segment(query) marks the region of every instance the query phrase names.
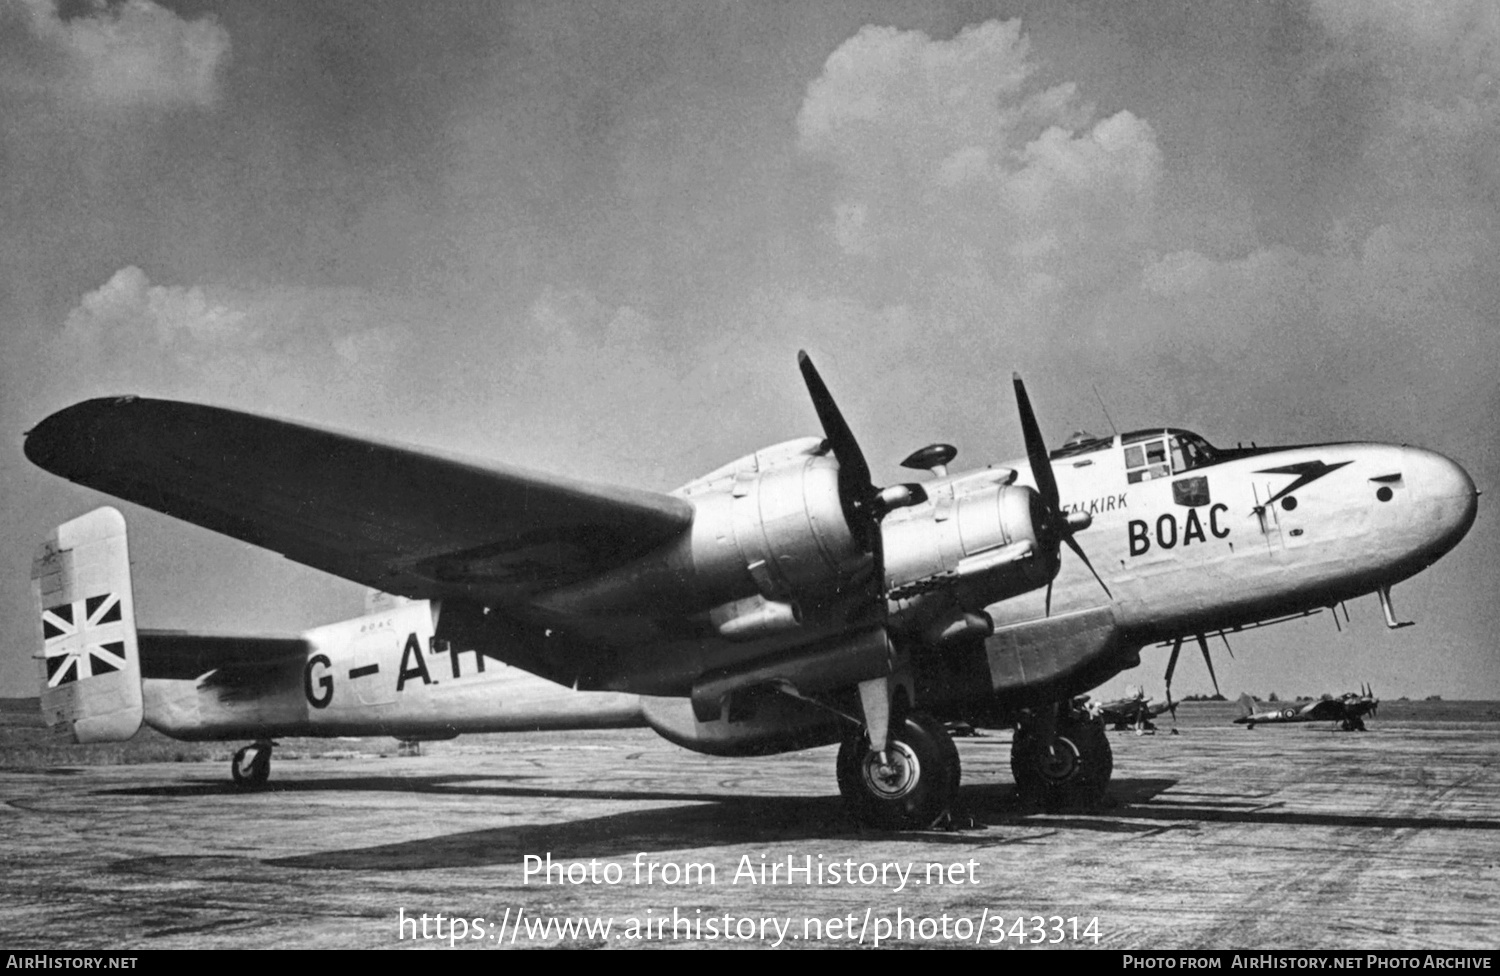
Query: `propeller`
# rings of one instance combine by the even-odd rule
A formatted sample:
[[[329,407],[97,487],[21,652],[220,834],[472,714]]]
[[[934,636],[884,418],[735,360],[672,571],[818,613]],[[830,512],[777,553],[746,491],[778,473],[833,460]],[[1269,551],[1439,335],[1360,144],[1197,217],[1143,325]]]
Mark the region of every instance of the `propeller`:
[[[824,431],[827,443],[838,463],[837,486],[841,509],[853,540],[872,557],[874,614],[884,629],[889,610],[881,521],[892,509],[918,504],[926,500],[926,491],[918,484],[901,484],[881,489],[872,484],[869,466],[856,439],[823,380],[805,351],[799,351],[798,364]],[[889,770],[890,726],[892,700],[888,678],[873,678],[858,683],[866,737],[876,752],[881,770]]]
[[[1111,593],[1074,536],[1091,524],[1091,517],[1085,513],[1063,513],[1060,504],[1060,495],[1050,461],[1050,456],[1019,373],[1012,373],[1021,424],[1029,462],[1043,509],[1038,522],[1039,543],[1050,544],[1059,541],[1067,545],[1087,567],[1106,594],[1112,598]],[[1049,617],[1053,582],[1049,580],[1045,597],[1045,612]]]
[[[920,484],[910,483],[879,488],[872,483],[869,465],[852,431],[808,354],[799,350],[798,364],[829,445],[839,464],[838,487],[841,508],[855,543],[872,556],[881,618],[887,613],[887,591],[881,522],[890,511],[926,501],[926,493]],[[1049,454],[1020,375],[1015,373],[1014,384],[1023,435],[1041,509],[1035,516],[1040,544],[1048,548],[1065,543],[1086,566],[1108,597],[1112,594],[1073,535],[1091,525],[1090,515],[1062,512],[1059,491],[1051,466]],[[1046,612],[1050,615],[1052,584],[1050,580],[1046,592]]]
[[[901,484],[881,489],[872,484],[870,469],[856,438],[806,351],[798,351],[798,363],[830,448],[839,462],[838,488],[841,507],[851,534],[857,545],[872,555],[880,617],[884,620],[887,610],[887,594],[881,521],[892,510],[926,501],[926,492],[918,483]]]

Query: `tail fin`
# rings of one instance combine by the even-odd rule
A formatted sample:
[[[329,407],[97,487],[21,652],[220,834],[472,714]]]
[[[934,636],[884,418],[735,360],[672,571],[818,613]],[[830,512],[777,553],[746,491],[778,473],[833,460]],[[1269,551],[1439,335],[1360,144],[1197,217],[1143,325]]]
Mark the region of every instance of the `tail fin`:
[[[1240,713],[1242,718],[1247,718],[1255,712],[1255,702],[1251,695],[1243,692],[1238,701],[1240,708]]]
[[[57,527],[37,551],[32,566],[32,586],[40,627],[39,667],[42,714],[54,731],[68,735],[78,744],[130,739],[140,727],[143,716],[141,673],[124,517],[114,508],[103,507]]]

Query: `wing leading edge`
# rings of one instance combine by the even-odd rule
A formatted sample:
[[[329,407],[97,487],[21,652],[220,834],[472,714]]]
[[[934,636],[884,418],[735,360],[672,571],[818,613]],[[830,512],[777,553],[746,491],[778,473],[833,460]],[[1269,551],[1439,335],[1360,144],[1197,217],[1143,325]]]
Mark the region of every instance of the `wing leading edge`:
[[[284,555],[293,560],[384,591],[417,598],[464,596],[504,603],[590,576],[644,555],[689,527],[694,508],[682,499],[646,491],[589,484],[517,468],[435,453],[223,408],[134,397],[88,400],[53,414],[26,435],[25,454],[40,467],[75,482]]]

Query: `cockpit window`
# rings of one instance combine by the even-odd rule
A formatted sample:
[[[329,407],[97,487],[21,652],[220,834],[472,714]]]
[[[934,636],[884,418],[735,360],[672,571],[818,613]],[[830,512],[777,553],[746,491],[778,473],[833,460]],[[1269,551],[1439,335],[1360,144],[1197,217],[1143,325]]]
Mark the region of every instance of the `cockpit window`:
[[[1200,436],[1180,429],[1133,431],[1122,436],[1127,479],[1132,484],[1166,477],[1221,461],[1220,454]]]
[[[1132,484],[1169,476],[1172,472],[1167,462],[1167,448],[1165,439],[1159,437],[1144,443],[1125,446],[1125,456],[1128,482]]]
[[[1175,473],[1212,464],[1217,460],[1217,452],[1201,436],[1183,431],[1177,431],[1172,438],[1173,469]]]

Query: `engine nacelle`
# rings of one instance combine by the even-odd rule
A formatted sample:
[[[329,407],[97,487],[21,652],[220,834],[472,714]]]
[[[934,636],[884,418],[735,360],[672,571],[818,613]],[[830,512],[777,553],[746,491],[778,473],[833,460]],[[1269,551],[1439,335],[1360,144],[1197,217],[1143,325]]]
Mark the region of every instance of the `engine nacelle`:
[[[819,438],[804,438],[757,451],[690,483],[677,491],[696,508],[691,531],[669,548],[632,564],[548,595],[548,608],[567,615],[639,615],[643,607],[659,606],[665,614],[693,613],[702,633],[742,643],[775,638],[794,645],[797,633],[820,634],[846,626],[855,602],[871,592],[873,559],[851,530],[839,495],[839,463]],[[992,469],[928,483],[920,493],[903,488],[881,526],[892,623],[910,633],[969,636],[981,629],[974,616],[995,602],[1046,584],[1056,572],[1056,540],[1045,539],[1041,501],[1033,489],[1014,485],[1015,471]]]
[[[884,523],[885,563],[894,622],[920,626],[929,641],[936,635],[970,635],[985,629],[974,619],[986,606],[1046,584],[1056,573],[1055,541],[1044,537],[1044,511],[1040,497],[1032,488],[1010,484],[1013,472],[980,472],[930,489],[928,503],[893,513]]]
[[[725,599],[709,612],[710,623],[719,634],[732,640],[750,640],[786,633],[849,597],[866,577],[870,558],[851,533],[839,496],[838,463],[820,439],[808,438],[768,448],[727,465],[685,487],[681,492],[697,506],[691,552],[697,579],[718,581],[712,592]]]
[[[640,615],[644,609],[654,608],[675,617],[691,613],[708,632],[737,641],[757,640],[825,621],[825,610],[868,579],[869,554],[853,539],[839,499],[837,461],[819,438],[805,438],[776,445],[739,459],[689,483],[673,493],[693,503],[695,513],[690,531],[667,547],[636,562],[550,592],[541,602],[547,609],[568,616]]]

